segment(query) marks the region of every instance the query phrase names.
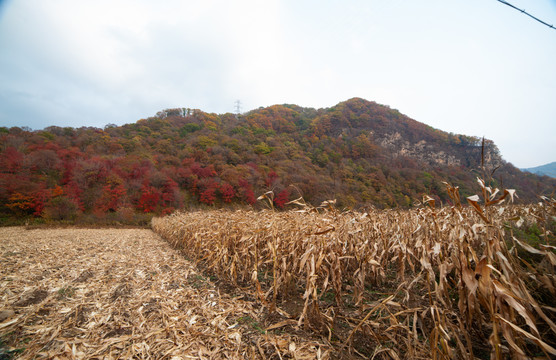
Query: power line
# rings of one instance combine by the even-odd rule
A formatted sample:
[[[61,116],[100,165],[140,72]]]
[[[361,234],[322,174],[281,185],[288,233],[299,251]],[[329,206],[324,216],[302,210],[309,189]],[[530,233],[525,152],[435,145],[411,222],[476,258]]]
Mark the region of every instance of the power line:
[[[496,0],[498,1],[526,15],[543,24],[551,28],[556,30],[556,27],[543,21],[536,17],[530,14],[524,10],[520,9],[513,5],[503,0]]]

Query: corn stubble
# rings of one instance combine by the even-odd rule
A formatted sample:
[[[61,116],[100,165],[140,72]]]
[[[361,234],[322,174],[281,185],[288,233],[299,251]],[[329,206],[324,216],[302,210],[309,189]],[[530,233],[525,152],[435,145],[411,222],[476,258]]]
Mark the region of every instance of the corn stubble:
[[[478,178],[481,194],[467,198],[467,204],[462,204],[457,187],[446,184],[453,206],[437,208],[432,198],[426,196],[418,208],[408,211],[371,209],[365,212],[337,212],[329,202],[318,208],[307,206],[299,199],[293,203],[302,206],[301,210],[284,212],[225,211],[221,210],[184,213],[153,219],[153,229],[191,258],[222,279],[256,295],[261,304],[280,319],[267,330],[290,326],[318,334],[343,354],[370,358],[497,359],[556,358],[556,291],[554,234],[547,230],[556,219],[556,200],[544,198],[536,205],[519,206],[509,204],[515,195],[512,190],[498,191],[487,186]],[[543,243],[533,246],[517,238],[513,231],[532,224],[542,228]],[[292,303],[298,303],[298,311],[293,310]]]

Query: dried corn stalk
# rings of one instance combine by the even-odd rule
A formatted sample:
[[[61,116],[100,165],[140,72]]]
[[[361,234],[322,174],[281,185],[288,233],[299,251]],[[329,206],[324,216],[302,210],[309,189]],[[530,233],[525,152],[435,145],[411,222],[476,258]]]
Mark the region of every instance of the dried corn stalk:
[[[264,307],[283,316],[280,324],[293,324],[328,336],[331,342],[355,355],[395,358],[474,358],[485,354],[495,359],[528,357],[538,353],[548,357],[556,356],[555,295],[556,284],[554,235],[547,224],[556,218],[555,200],[545,199],[537,205],[519,206],[504,204],[515,195],[512,190],[501,191],[487,187],[479,180],[483,197],[468,197],[469,206],[462,206],[457,188],[445,184],[453,201],[453,207],[436,208],[432,198],[424,198],[427,206],[407,211],[394,210],[339,213],[324,206],[319,211],[306,207],[302,210],[286,212],[262,211],[204,211],[184,213],[153,219],[152,228],[212,274],[255,295]],[[514,238],[513,231],[524,224],[539,224],[543,230],[544,244],[534,247]],[[523,251],[533,255],[525,260],[521,255]],[[293,303],[299,306],[288,313]]]

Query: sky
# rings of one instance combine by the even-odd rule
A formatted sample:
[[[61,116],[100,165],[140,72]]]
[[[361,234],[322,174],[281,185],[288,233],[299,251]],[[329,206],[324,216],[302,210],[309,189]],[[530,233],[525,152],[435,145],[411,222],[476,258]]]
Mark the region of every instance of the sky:
[[[0,126],[40,129],[50,126],[74,127],[132,123],[167,108],[186,107],[217,113],[235,112],[235,101],[240,100],[242,112],[275,104],[295,104],[306,107],[326,108],[356,96],[387,105],[418,121],[444,131],[488,138],[497,144],[504,159],[519,167],[532,167],[556,161],[556,31],[495,0],[235,0],[161,0],[0,0]],[[556,27],[556,0],[507,0],[512,4]]]

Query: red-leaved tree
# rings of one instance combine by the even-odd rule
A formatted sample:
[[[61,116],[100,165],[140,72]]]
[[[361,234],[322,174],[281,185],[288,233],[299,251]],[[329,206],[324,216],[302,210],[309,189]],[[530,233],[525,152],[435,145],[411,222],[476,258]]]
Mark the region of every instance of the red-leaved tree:
[[[154,212],[157,206],[160,199],[161,195],[159,190],[151,186],[145,186],[141,190],[142,194],[138,201],[137,208],[142,211],[146,213],[150,212]]]
[[[283,209],[286,203],[288,202],[290,193],[288,189],[283,189],[274,199],[274,203],[277,208],[282,209]]]
[[[230,203],[235,195],[235,193],[234,189],[230,184],[226,183],[225,183],[220,186],[220,193],[224,202],[226,203]]]
[[[244,179],[240,179],[239,181],[239,185],[242,190],[242,194],[243,198],[247,203],[251,205],[255,204],[256,200],[253,189],[251,184]]]

